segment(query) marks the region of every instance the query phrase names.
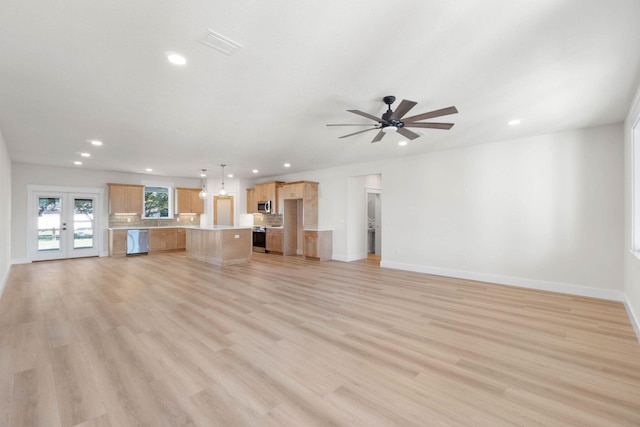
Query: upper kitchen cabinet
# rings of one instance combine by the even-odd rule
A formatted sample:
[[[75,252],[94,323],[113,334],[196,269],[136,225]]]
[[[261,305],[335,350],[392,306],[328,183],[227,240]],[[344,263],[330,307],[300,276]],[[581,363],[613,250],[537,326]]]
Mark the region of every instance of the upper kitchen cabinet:
[[[176,213],[181,214],[204,214],[204,200],[200,199],[199,194],[201,190],[193,188],[176,188]]]
[[[114,184],[108,183],[109,191],[109,214],[142,214],[143,208],[143,185]]]
[[[302,200],[303,214],[303,227],[316,227],[318,223],[318,183],[310,181],[300,181],[288,183],[280,187],[278,194],[278,211],[276,212],[282,213],[284,206],[284,200],[297,199]]]
[[[255,201],[255,188],[247,188],[246,192],[247,196],[246,207],[246,213],[248,214],[252,214],[257,212],[257,204]]]
[[[271,209],[271,213],[278,213],[278,192],[281,186],[284,185],[284,182],[278,181],[273,181],[264,183],[256,184],[255,189],[253,205],[253,212],[257,212],[257,202],[270,201],[272,204]]]
[[[304,182],[295,182],[291,183],[287,183],[280,188],[279,195],[281,200],[288,199],[302,199],[304,194]]]

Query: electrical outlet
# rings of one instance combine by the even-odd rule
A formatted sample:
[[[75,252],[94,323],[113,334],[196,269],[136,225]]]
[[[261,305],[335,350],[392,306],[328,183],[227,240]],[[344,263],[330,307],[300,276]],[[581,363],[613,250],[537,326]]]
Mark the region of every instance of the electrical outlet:
[[[235,235],[234,236],[235,239],[239,239],[240,237],[241,236],[237,234]]]

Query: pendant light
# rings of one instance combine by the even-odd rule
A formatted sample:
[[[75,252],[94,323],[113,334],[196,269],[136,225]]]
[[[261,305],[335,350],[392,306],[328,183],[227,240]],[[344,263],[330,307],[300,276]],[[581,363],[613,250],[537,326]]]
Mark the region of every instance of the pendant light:
[[[225,164],[221,164],[222,172],[222,179],[221,188],[219,192],[217,193],[221,196],[225,196],[229,193],[225,190],[224,185],[224,169],[226,165]]]
[[[206,189],[206,169],[202,169],[202,172],[200,176],[202,177],[201,183],[202,189],[199,193],[199,198],[204,200],[206,199],[208,195]]]

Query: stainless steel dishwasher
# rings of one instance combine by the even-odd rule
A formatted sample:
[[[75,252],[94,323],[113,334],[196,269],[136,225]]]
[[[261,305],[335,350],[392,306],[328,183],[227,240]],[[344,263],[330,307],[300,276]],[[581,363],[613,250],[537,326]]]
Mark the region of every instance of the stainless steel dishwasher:
[[[148,254],[149,238],[149,229],[131,229],[127,231],[127,255]]]

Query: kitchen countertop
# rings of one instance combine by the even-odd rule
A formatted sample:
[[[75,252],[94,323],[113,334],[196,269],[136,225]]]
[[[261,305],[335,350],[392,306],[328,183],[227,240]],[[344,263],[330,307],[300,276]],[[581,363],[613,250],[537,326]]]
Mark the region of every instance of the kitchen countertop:
[[[108,227],[107,230],[116,230],[153,229],[176,228],[193,229],[210,230],[233,229],[249,229],[253,227],[239,226],[202,226],[192,225],[188,226],[174,225],[168,226],[128,226]]]

